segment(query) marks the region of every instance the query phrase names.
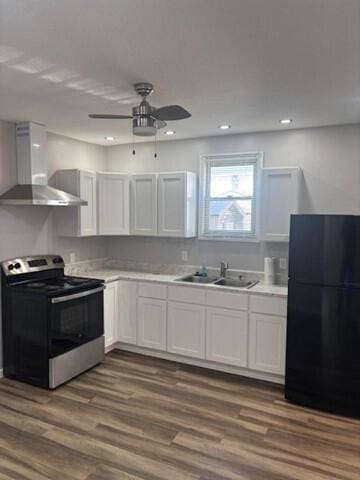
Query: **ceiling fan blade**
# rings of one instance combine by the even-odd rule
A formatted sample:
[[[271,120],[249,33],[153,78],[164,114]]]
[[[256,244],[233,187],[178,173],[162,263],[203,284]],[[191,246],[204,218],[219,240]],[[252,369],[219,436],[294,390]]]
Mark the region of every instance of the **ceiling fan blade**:
[[[98,119],[132,119],[133,117],[134,116],[124,115],[105,114],[89,114],[90,119],[91,118]]]
[[[165,127],[167,125],[165,121],[156,119],[156,127],[157,129],[161,129]]]
[[[185,119],[191,117],[190,113],[182,107],[178,105],[170,105],[161,107],[152,112],[152,116],[158,120],[162,120],[169,121]]]

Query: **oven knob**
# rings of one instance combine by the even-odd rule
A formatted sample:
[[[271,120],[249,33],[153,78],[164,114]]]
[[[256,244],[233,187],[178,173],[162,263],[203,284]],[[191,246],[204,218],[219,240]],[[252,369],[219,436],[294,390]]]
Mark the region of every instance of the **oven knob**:
[[[17,262],[16,264],[15,262],[14,268],[17,269],[21,268],[21,264]]]
[[[12,271],[14,268],[14,264],[9,264],[8,266],[8,270]]]
[[[62,257],[58,256],[59,257],[54,257],[53,262],[54,264],[58,264],[63,263],[63,261]]]

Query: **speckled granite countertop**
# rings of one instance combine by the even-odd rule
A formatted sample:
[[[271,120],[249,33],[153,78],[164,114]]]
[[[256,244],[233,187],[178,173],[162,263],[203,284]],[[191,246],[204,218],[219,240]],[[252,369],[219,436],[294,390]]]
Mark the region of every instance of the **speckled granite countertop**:
[[[183,286],[191,288],[200,288],[222,290],[222,291],[254,294],[269,295],[285,297],[287,296],[287,286],[279,285],[266,285],[260,282],[250,289],[231,287],[209,284],[192,284],[176,281],[184,275],[178,274],[177,275],[146,273],[148,272],[129,271],[113,268],[104,268],[85,272],[79,272],[75,275],[90,278],[97,278],[102,279],[107,283],[118,280],[124,280],[148,282],[165,283],[172,285]]]

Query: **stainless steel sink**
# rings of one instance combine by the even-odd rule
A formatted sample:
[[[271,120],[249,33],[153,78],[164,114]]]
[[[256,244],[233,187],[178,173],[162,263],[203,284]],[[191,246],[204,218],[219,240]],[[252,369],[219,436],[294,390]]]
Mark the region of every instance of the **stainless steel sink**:
[[[184,277],[183,277],[176,280],[177,281],[193,283],[206,284],[212,284],[219,280],[219,277],[213,277],[197,275],[189,275]]]
[[[211,284],[220,286],[240,288],[249,289],[258,283],[257,281],[248,281],[241,279],[236,279],[217,277],[206,276],[196,275],[188,275],[175,280],[181,282],[204,284]]]
[[[213,283],[216,285],[218,285],[231,287],[244,288],[248,289],[252,287],[258,283],[257,281],[248,281],[240,279],[221,278]]]

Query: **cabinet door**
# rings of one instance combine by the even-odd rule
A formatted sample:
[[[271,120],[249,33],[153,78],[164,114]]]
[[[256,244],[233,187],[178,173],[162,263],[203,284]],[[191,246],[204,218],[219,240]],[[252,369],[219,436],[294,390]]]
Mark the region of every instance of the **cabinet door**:
[[[141,235],[150,236],[157,235],[157,174],[144,174],[142,175],[132,175],[130,179],[131,193],[131,233],[134,235]]]
[[[196,174],[189,172],[175,172],[169,173],[159,174],[158,183],[158,218],[158,232],[160,236],[175,237],[192,237],[196,235],[196,209],[197,195]]]
[[[89,236],[97,234],[97,209],[96,174],[93,172],[80,170],[79,179],[79,192],[80,198],[87,201],[88,205],[79,207],[80,211],[79,224],[80,236]]]
[[[125,235],[129,234],[129,184],[128,175],[116,173],[109,173],[105,172],[97,174],[98,186],[98,218],[99,234],[104,235]]]
[[[261,236],[264,241],[281,242],[289,242],[290,215],[299,213],[299,199],[300,193],[301,171],[299,168],[293,167],[291,168],[264,168],[262,171],[262,177],[261,226]]]
[[[221,363],[240,366],[241,367],[247,367],[248,324],[248,313],[243,311],[221,309],[219,308],[207,308],[206,325],[206,359]]]
[[[185,173],[171,173],[167,174],[160,174],[159,177],[159,231],[159,235],[181,237],[185,236],[186,214],[186,178]]]
[[[130,344],[136,344],[137,338],[137,323],[136,312],[137,290],[137,285],[135,282],[119,281],[118,284],[119,311],[118,320],[118,341],[124,342]]]
[[[182,303],[168,302],[168,346],[167,350],[172,353],[197,358],[205,358],[205,306]]]
[[[166,351],[166,301],[164,300],[146,298],[140,297],[137,303],[137,344],[141,346],[158,350]]]
[[[105,347],[113,345],[117,340],[117,333],[118,309],[118,282],[111,282],[107,284],[104,293],[104,325],[105,343]]]
[[[276,374],[284,375],[285,371],[286,327],[286,318],[280,316],[251,313],[250,318],[249,366],[250,368],[261,371]]]

